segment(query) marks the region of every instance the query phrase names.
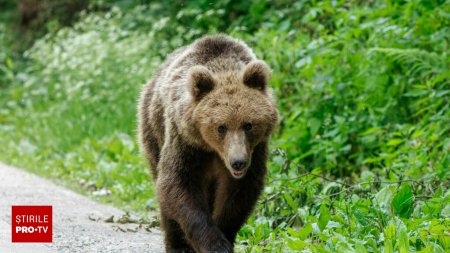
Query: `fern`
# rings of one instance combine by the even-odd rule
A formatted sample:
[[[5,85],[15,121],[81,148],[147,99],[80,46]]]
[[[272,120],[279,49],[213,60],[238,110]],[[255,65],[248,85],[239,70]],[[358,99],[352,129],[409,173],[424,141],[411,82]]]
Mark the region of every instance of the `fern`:
[[[448,69],[448,65],[447,54],[439,55],[433,52],[429,52],[419,49],[413,48],[409,49],[389,48],[373,48],[369,50],[369,54],[378,53],[382,53],[390,57],[395,61],[408,67],[407,74],[412,75],[418,74],[422,77],[426,77],[432,75],[440,74],[444,72]]]

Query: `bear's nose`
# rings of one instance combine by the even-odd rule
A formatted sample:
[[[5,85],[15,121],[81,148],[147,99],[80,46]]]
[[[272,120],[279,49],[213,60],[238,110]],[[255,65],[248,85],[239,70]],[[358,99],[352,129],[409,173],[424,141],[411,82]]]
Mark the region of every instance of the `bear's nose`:
[[[246,161],[244,160],[233,160],[231,164],[233,168],[234,169],[238,171],[242,170],[245,166],[246,165]]]

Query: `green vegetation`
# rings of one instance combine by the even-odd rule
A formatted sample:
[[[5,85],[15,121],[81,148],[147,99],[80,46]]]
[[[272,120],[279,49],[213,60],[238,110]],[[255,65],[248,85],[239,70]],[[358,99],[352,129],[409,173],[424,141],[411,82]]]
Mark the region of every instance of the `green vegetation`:
[[[347,1],[281,1],[274,3],[257,0],[244,2],[224,0],[211,4],[207,1],[173,4],[120,1],[109,3],[97,0],[70,22],[58,22],[58,16],[45,19],[39,32],[45,34],[22,54],[17,51],[20,33],[14,32],[14,4],[0,15],[0,87],[0,160],[66,182],[75,187],[82,185],[90,189],[110,189],[111,196],[97,197],[126,209],[137,211],[155,207],[154,187],[135,141],[136,102],[141,85],[145,83],[170,51],[206,34],[225,32],[246,41],[273,69],[272,86],[275,92],[282,118],[280,126],[271,143],[273,149],[267,186],[254,214],[240,232],[238,250],[242,252],[295,252],[303,250],[317,252],[449,252],[450,245],[450,1],[362,1],[358,4]]]

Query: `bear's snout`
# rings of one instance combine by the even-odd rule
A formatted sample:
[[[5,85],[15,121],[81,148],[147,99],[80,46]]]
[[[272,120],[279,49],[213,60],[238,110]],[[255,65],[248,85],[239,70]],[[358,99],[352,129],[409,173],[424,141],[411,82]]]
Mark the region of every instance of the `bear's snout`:
[[[233,168],[234,169],[238,171],[240,171],[245,168],[246,164],[246,161],[244,160],[233,160],[231,163],[231,164]]]
[[[247,169],[249,166],[249,161],[248,161],[244,158],[240,157],[242,158],[234,158],[236,159],[231,158],[228,163],[230,168],[229,169],[229,170],[231,174],[235,179],[239,179],[245,176]]]
[[[237,179],[243,177],[246,173],[246,171],[249,165],[249,149],[246,136],[243,131],[237,131],[229,134],[227,144],[228,142],[228,149],[223,160],[227,162],[227,166],[231,173],[233,177]]]

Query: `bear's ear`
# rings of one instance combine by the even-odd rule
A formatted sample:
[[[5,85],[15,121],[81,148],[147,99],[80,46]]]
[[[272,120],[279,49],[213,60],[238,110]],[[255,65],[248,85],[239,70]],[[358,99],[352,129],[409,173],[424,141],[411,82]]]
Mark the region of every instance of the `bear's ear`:
[[[244,84],[248,86],[249,87],[264,91],[267,85],[270,75],[270,69],[265,62],[264,62],[260,60],[256,60],[249,63],[246,68],[244,72],[243,79]]]
[[[195,66],[191,68],[189,75],[189,83],[191,87],[191,91],[194,98],[198,101],[202,98],[214,88],[215,84],[214,78],[208,69],[202,66]]]

